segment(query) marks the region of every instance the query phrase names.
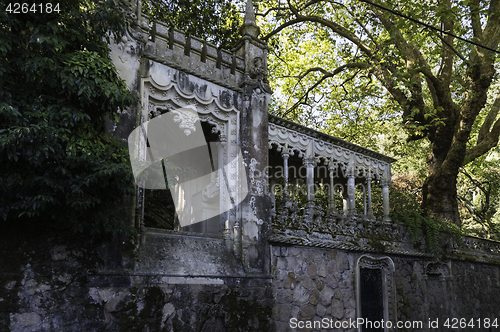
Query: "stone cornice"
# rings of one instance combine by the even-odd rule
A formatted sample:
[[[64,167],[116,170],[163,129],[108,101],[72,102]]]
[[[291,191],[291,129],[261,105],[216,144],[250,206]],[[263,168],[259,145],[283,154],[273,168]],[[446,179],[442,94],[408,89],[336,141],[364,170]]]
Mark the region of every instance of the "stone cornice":
[[[343,140],[320,132],[291,121],[287,120],[271,114],[269,114],[269,123],[278,125],[292,130],[305,135],[322,141],[327,142],[332,144],[373,158],[387,163],[393,163],[397,160],[374,151],[349,142]]]

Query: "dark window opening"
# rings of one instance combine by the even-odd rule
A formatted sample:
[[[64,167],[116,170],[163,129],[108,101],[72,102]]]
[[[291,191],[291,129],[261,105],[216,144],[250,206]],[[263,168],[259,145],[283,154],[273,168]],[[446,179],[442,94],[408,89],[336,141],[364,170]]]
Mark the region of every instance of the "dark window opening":
[[[383,319],[384,308],[383,303],[382,274],[382,269],[376,269],[360,268],[361,310],[361,317],[367,321],[380,323]],[[383,331],[383,328],[375,328],[374,324],[364,324],[362,330],[363,331]],[[376,326],[380,326],[377,323]]]
[[[144,192],[144,213],[143,218],[144,226],[150,228],[157,228],[169,230],[178,230],[205,233],[220,233],[222,229],[219,216],[185,227],[180,227],[176,212],[175,204],[170,190],[158,190],[146,189]],[[213,130],[214,126],[206,122],[202,122],[201,124],[206,141],[211,164],[212,168],[212,172],[216,171],[219,167],[218,162],[218,151],[215,151],[214,146],[209,144],[211,142],[220,142],[219,133]],[[166,187],[169,188],[167,179],[165,178]],[[196,209],[200,207],[193,207]]]

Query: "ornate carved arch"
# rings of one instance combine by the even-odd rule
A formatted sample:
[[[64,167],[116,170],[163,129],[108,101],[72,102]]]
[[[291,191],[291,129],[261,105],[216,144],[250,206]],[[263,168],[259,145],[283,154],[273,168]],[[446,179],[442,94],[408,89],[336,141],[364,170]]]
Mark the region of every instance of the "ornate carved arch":
[[[384,321],[397,322],[396,293],[394,275],[395,267],[394,263],[390,257],[386,256],[378,257],[367,255],[363,255],[358,258],[356,265],[355,277],[356,285],[356,312],[357,318],[362,318],[361,311],[362,298],[361,297],[361,269],[365,269],[380,270],[381,272],[383,311],[383,317]],[[362,332],[362,326],[358,326],[358,331]],[[383,331],[394,331],[386,327]]]
[[[241,171],[234,160],[239,151],[239,111],[236,107],[236,101],[239,95],[235,92],[156,62],[149,60],[149,76],[141,78],[141,104],[139,121],[138,125],[144,123],[161,114],[168,112],[175,113],[178,108],[191,108],[199,114],[195,119],[180,113],[174,120],[178,120],[180,128],[185,130],[186,135],[195,128],[190,122],[199,121],[212,124],[214,133],[218,133],[221,145],[219,166],[229,164],[229,167],[223,168],[229,172],[223,174],[232,193],[239,189],[238,182]],[[225,214],[225,229],[231,229],[234,225],[237,216],[236,207],[233,206],[229,213]],[[226,191],[221,190],[221,204],[230,205],[230,197],[226,197]],[[139,189],[138,196],[138,202],[141,207],[144,202],[143,191]],[[210,196],[216,195],[212,190]],[[146,148],[145,142],[140,143]]]

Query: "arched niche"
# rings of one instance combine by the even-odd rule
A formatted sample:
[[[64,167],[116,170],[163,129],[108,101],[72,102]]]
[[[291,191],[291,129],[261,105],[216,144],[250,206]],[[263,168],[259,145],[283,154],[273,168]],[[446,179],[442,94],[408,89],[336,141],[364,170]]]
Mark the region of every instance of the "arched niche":
[[[362,255],[357,259],[355,272],[356,292],[356,317],[372,321],[386,321],[396,322],[397,318],[396,310],[394,276],[395,267],[394,263],[390,257],[384,256],[379,257],[367,255]],[[367,331],[362,325],[358,325],[358,332]],[[394,330],[386,327],[380,330],[386,332]]]

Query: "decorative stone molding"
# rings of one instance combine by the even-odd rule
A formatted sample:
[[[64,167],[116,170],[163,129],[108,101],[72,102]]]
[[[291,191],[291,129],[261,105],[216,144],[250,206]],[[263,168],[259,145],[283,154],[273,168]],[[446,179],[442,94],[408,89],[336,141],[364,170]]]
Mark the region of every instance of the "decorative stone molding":
[[[229,164],[228,171],[224,176],[228,186],[234,193],[239,187],[240,170],[233,158],[239,153],[239,111],[236,107],[235,100],[239,98],[239,94],[218,85],[198,78],[151,60],[147,60],[148,74],[140,80],[141,109],[138,126],[161,114],[168,112],[175,114],[174,121],[178,122],[179,126],[187,136],[195,130],[194,122],[198,120],[213,125],[212,132],[219,135],[218,153],[219,162],[225,165]],[[207,187],[203,189],[203,199],[208,200],[213,199],[218,196],[222,206],[228,206],[231,202],[231,197],[226,197],[226,191],[220,189],[221,174],[218,174]],[[234,226],[236,218],[241,214],[231,210],[238,209],[234,205],[227,215],[228,220],[224,228],[230,229]],[[141,137],[138,145],[142,147],[139,151],[146,152],[146,140]],[[137,193],[142,206],[144,192],[142,191]],[[138,157],[146,159],[145,155]]]
[[[283,235],[297,235],[302,232],[306,232],[309,236],[320,238],[331,238],[337,236],[345,236],[354,237],[352,240],[356,238],[365,236],[370,237],[374,235],[385,240],[389,246],[392,241],[399,241],[403,238],[410,238],[407,229],[401,224],[382,221],[382,218],[368,220],[361,216],[353,215],[347,216],[342,213],[323,213],[315,212],[313,217],[307,208],[301,209],[295,200],[283,199],[279,204],[276,212],[276,216],[273,217],[273,233]],[[320,210],[317,206],[315,210]],[[335,186],[341,187],[340,184]]]
[[[361,319],[361,287],[360,282],[361,274],[360,270],[363,268],[372,269],[377,269],[381,270],[382,279],[383,311],[383,317],[384,321],[391,321],[393,322],[397,321],[396,294],[394,275],[395,267],[394,263],[390,257],[386,256],[378,257],[367,255],[363,255],[358,258],[356,265],[355,275],[356,289],[356,317]],[[386,328],[383,330],[386,332],[394,330]],[[362,330],[361,326],[358,326],[358,331],[361,332]]]
[[[465,237],[463,238],[462,239],[462,243],[463,247],[472,250],[476,251],[480,251],[491,254],[500,254],[500,242],[487,240],[478,238],[470,237]]]
[[[269,123],[269,146],[276,145],[279,151],[284,149],[297,151],[299,158],[311,157],[324,160],[327,162],[337,162],[345,173],[351,171],[357,173],[368,174],[368,172],[372,174],[371,178],[381,180],[390,173],[390,162],[377,159],[354,151],[355,144],[352,144],[352,150],[348,148],[350,143],[344,142],[345,147],[333,144],[317,138],[274,123]],[[311,134],[316,133],[311,129]],[[345,167],[349,165],[352,167]]]
[[[318,162],[318,159],[313,157],[307,157],[303,159],[303,162],[304,166],[309,167],[313,167],[317,166]]]
[[[183,130],[186,136],[189,136],[192,132],[196,130],[194,124],[198,119],[197,113],[193,105],[189,108],[185,108],[177,110],[170,111],[175,115],[173,119],[174,122],[179,122],[179,128]]]
[[[500,242],[492,240],[483,239],[471,236],[465,236],[460,239],[461,243],[457,243],[452,239],[448,240],[451,245],[448,248],[451,254],[456,258],[460,260],[467,260],[471,259],[487,263],[500,263]]]
[[[223,50],[219,50],[216,45],[206,42],[194,36],[187,37],[183,31],[176,29],[169,29],[163,22],[156,22],[151,26],[150,19],[145,13],[141,13],[137,23],[130,26],[128,30],[128,35],[134,39],[134,42],[140,44],[140,48],[144,49],[143,56],[146,58],[193,75],[195,75],[208,81],[215,82],[219,85],[236,91],[240,90],[239,84],[244,80],[245,66],[245,59],[231,51]]]
[[[425,272],[426,276],[440,276],[441,280],[445,280],[445,278],[453,277],[452,276],[452,272],[451,261],[446,262],[438,261],[434,261],[432,262],[427,262],[425,265]]]

